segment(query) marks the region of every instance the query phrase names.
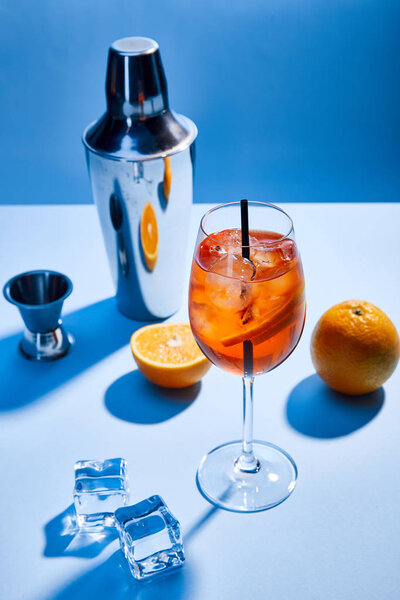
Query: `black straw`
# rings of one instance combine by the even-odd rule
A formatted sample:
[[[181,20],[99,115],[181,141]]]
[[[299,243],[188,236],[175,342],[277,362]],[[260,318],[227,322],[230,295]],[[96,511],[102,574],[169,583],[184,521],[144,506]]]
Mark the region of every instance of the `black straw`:
[[[241,223],[242,245],[242,256],[247,259],[251,258],[250,257],[249,240],[249,231],[248,208],[248,201],[245,199],[241,199]]]
[[[250,259],[249,229],[248,208],[248,201],[245,199],[241,199],[241,226],[242,248],[242,258]],[[244,376],[253,377],[253,343],[249,340],[243,342]]]

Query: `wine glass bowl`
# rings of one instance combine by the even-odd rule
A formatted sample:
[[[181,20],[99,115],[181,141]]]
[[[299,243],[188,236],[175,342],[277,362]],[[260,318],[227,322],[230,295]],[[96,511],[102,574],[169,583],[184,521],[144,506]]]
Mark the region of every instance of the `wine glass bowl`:
[[[193,333],[204,354],[218,367],[243,377],[245,419],[243,442],[230,442],[219,447],[204,457],[198,472],[198,484],[202,493],[214,504],[231,510],[244,511],[263,510],[277,504],[290,494],[294,487],[297,471],[293,461],[283,450],[265,442],[259,442],[254,446],[252,438],[252,393],[254,376],[271,370],[286,360],[298,343],[304,326],[305,314],[304,278],[300,256],[295,241],[293,224],[289,216],[279,208],[268,203],[242,201],[219,206],[206,213],[201,222],[192,265],[189,294],[189,316]],[[243,208],[249,224],[248,232],[243,229]]]

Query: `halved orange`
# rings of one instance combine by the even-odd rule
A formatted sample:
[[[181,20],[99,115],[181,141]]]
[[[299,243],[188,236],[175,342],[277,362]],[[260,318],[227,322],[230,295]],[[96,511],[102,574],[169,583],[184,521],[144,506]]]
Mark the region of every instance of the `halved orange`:
[[[183,388],[197,383],[205,374],[210,369],[211,363],[204,355],[197,345],[188,323],[165,323],[149,325],[141,328],[132,335],[130,343],[133,356],[142,374],[155,384],[170,388]]]
[[[140,224],[140,232],[141,244],[147,268],[151,271],[153,270],[157,260],[158,252],[158,228],[156,216],[154,209],[151,203],[147,202],[144,207],[142,212]]]

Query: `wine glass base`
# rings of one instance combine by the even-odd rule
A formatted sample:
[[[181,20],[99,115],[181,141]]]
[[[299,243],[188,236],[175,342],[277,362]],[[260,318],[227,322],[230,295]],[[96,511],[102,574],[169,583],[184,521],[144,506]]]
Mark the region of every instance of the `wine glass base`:
[[[235,463],[242,452],[242,441],[233,441],[219,446],[204,456],[198,469],[196,479],[199,490],[206,499],[217,507],[236,512],[256,512],[266,510],[278,505],[290,496],[295,486],[297,477],[297,468],[292,458],[282,449],[270,443],[259,441],[253,441],[254,453],[259,462],[260,466],[258,470],[250,473],[240,470]]]

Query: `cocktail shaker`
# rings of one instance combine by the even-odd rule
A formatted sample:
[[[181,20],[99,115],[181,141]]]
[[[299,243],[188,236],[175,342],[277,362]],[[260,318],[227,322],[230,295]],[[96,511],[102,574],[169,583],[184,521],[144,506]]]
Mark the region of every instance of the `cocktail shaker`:
[[[116,297],[119,310],[128,317],[140,320],[150,320],[167,317],[179,308],[185,282],[184,273],[188,228],[193,191],[194,142],[197,135],[197,128],[191,120],[170,110],[169,106],[166,80],[157,43],[149,38],[131,37],[114,41],[109,50],[106,83],[107,110],[103,116],[84,131],[83,138],[94,200],[97,206],[108,256],[116,288]]]

